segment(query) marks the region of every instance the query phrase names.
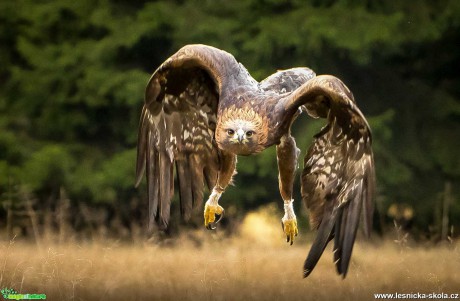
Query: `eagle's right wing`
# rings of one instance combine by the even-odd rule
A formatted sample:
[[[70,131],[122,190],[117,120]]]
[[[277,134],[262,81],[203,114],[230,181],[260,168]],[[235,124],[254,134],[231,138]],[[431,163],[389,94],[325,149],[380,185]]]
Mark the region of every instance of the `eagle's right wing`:
[[[220,152],[214,140],[214,133],[217,121],[217,111],[220,94],[227,82],[227,77],[239,66],[233,56],[224,51],[206,45],[189,45],[184,47],[164,62],[152,75],[145,91],[145,103],[143,107],[139,127],[136,178],[137,187],[146,171],[149,206],[149,228],[156,222],[161,229],[167,229],[170,215],[170,204],[174,191],[174,166],[179,184],[180,206],[182,215],[187,221],[191,216],[192,210],[202,203],[205,181],[210,189],[215,185],[220,163]]]

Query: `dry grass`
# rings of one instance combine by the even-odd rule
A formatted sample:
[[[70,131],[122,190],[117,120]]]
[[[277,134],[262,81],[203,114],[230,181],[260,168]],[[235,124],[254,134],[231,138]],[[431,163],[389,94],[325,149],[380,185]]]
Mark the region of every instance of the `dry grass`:
[[[332,260],[331,249],[327,250],[313,273],[306,279],[302,279],[302,265],[310,244],[304,234],[291,248],[282,241],[278,222],[273,224],[268,215],[255,215],[247,218],[240,237],[228,238],[204,230],[192,233],[163,244],[148,242],[127,245],[115,242],[82,243],[70,242],[65,244],[41,243],[40,249],[34,244],[18,241],[13,243],[3,242],[0,247],[0,287],[11,287],[22,293],[46,293],[48,300],[273,300],[329,300],[333,299],[348,300],[374,300],[373,293],[388,293],[433,292],[460,293],[460,250],[453,245],[435,248],[414,247],[408,248],[391,241],[378,244],[358,242],[355,248],[348,276],[344,281],[336,275]],[[254,236],[251,230],[264,231],[262,236]]]

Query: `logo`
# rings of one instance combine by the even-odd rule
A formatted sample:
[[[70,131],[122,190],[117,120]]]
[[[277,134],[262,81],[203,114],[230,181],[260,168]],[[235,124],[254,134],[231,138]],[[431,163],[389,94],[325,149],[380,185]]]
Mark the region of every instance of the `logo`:
[[[4,288],[0,290],[0,292],[4,299],[9,300],[29,300],[46,299],[46,294],[18,294],[14,289],[10,288]]]

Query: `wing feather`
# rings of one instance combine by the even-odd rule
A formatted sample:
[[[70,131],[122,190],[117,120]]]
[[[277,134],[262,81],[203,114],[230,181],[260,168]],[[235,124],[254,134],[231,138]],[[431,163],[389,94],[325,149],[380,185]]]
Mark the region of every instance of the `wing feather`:
[[[176,161],[176,166],[177,176],[179,184],[179,193],[181,213],[185,220],[190,220],[191,214],[193,207],[193,201],[191,179],[191,175],[188,162],[189,161],[183,160]]]
[[[271,75],[259,83],[259,88],[265,91],[270,91],[275,92],[281,94],[291,92],[297,89],[303,84],[314,77],[315,77],[315,73],[310,69],[306,67],[298,67],[285,70],[281,70]]]
[[[339,210],[338,208],[330,208],[330,210],[326,210],[321,223],[318,230],[317,236],[316,236],[311,249],[305,261],[304,266],[304,277],[307,277],[313,270],[319,260],[327,245],[331,238],[331,232],[336,224],[337,214]]]
[[[240,67],[233,56],[224,51],[206,45],[187,45],[164,62],[153,74],[146,88],[144,105],[139,125],[136,173],[136,186],[139,186],[145,171],[147,179],[147,190],[149,205],[149,228],[155,225],[164,230],[168,227],[170,216],[170,207],[174,192],[174,173],[177,177],[181,214],[186,221],[191,217],[193,209],[202,204],[205,180],[210,185],[215,182],[220,165],[219,160],[220,152],[213,140],[217,116],[217,111],[220,94],[232,84],[230,75]]]
[[[373,158],[371,145],[372,141],[370,128],[365,118],[357,106],[349,89],[337,78],[327,75],[323,75],[314,78],[305,83],[286,98],[285,110],[293,116],[300,106],[304,106],[310,116],[327,118],[328,123],[317,135],[304,160],[304,167],[301,178],[301,190],[302,198],[309,210],[310,224],[318,232],[304,265],[304,277],[308,276],[315,266],[329,241],[334,239],[334,260],[338,273],[344,277],[346,276],[359,223],[362,212],[365,235],[369,235],[371,227],[373,208],[373,197],[375,182]]]
[[[348,200],[349,204],[344,209],[346,216],[346,222],[341,229],[341,231],[344,231],[343,238],[336,253],[338,254],[340,262],[335,264],[340,264],[340,272],[343,277],[346,277],[354,243],[359,222],[360,215],[362,204],[362,190],[357,190],[357,192]]]
[[[142,179],[145,169],[145,162],[147,159],[149,136],[150,134],[148,130],[148,126],[144,123],[148,121],[146,117],[147,111],[144,106],[141,113],[140,121],[138,133],[138,140],[137,157],[138,159],[136,165],[136,177],[135,186],[137,187],[140,183]]]
[[[201,161],[201,157],[196,154],[192,154],[190,160],[190,165],[192,180],[193,202],[193,207],[201,206],[203,198],[204,176],[204,169],[203,171],[204,162]]]
[[[146,174],[147,178],[147,190],[149,205],[149,229],[151,229],[156,216],[157,216],[159,200],[159,183],[160,177],[159,154],[155,147],[155,138],[153,132],[147,132],[148,138],[148,144],[145,145],[147,154],[146,159],[146,166],[148,166]]]

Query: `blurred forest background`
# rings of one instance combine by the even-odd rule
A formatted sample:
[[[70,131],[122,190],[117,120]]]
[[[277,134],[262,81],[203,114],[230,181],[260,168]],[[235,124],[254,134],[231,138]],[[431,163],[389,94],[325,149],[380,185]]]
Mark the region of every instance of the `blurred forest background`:
[[[460,225],[460,71],[460,2],[456,0],[422,1],[289,0],[207,1],[195,0],[185,1],[71,0],[49,1],[19,0],[0,2],[0,231],[3,238],[19,235],[37,236],[47,229],[54,229],[62,234],[65,227],[82,236],[95,232],[129,239],[133,231],[146,232],[146,212],[148,207],[144,187],[134,188],[135,159],[138,122],[143,101],[144,88],[152,72],[167,58],[185,44],[204,43],[226,50],[243,63],[258,81],[277,70],[306,65],[320,74],[332,74],[341,78],[352,90],[361,109],[368,118],[373,130],[377,185],[375,228],[383,233],[393,225],[393,219],[413,234],[414,239],[438,241],[453,235]],[[227,222],[239,219],[246,211],[276,201],[282,218],[281,201],[278,190],[275,152],[273,148],[260,155],[239,159],[238,174],[235,179],[236,188],[230,187],[220,203],[227,209]],[[315,121],[305,117],[296,122],[294,134],[303,153],[324,121]],[[297,194],[295,205],[301,217],[301,228],[306,229],[305,211]],[[202,210],[197,215],[201,227]]]

